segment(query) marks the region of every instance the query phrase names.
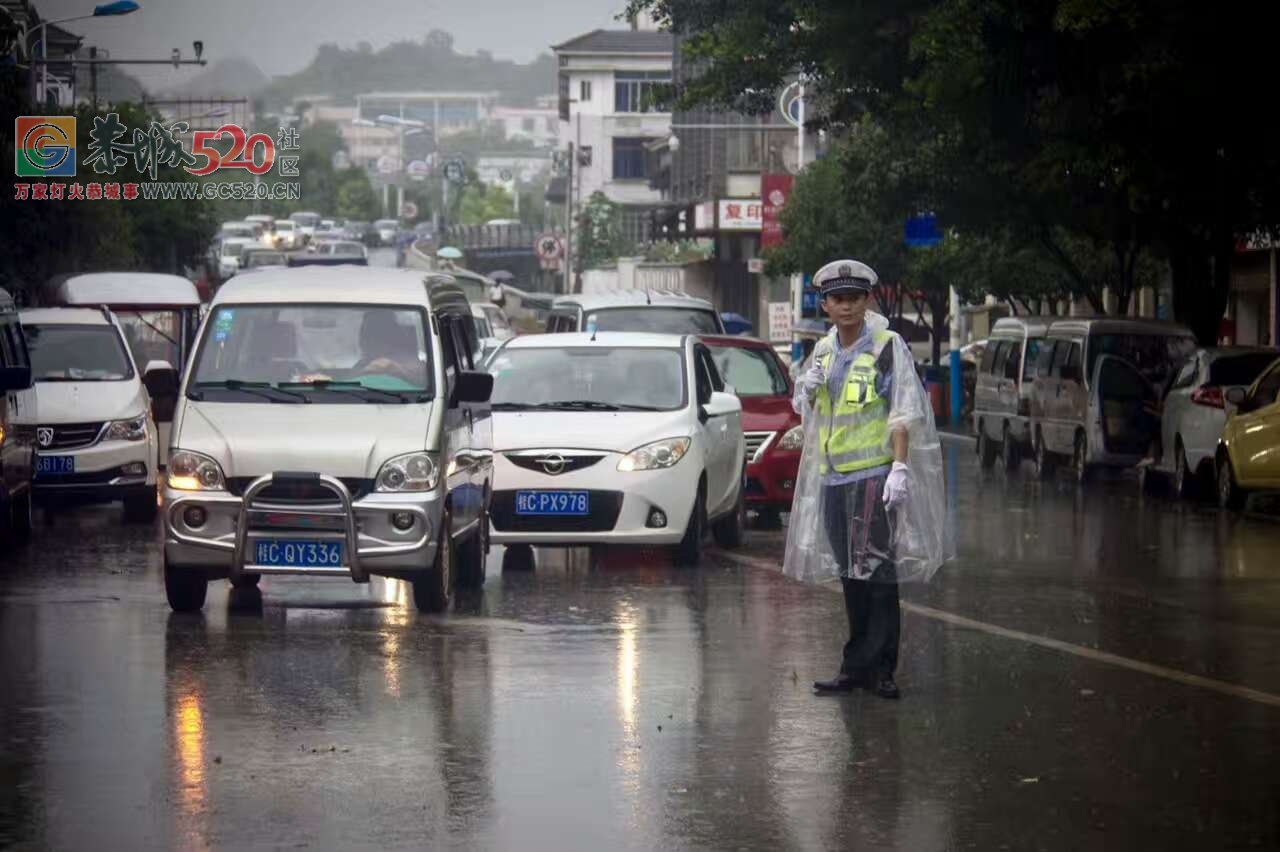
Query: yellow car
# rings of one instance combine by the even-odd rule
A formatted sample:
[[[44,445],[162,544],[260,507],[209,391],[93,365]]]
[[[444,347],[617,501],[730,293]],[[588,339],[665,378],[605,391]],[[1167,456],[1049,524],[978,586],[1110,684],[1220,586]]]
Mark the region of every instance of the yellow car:
[[[1216,456],[1218,503],[1223,508],[1239,509],[1244,505],[1248,492],[1262,490],[1280,490],[1280,360],[1276,360],[1246,392],[1243,388],[1232,388],[1225,399],[1237,408],[1225,425]]]

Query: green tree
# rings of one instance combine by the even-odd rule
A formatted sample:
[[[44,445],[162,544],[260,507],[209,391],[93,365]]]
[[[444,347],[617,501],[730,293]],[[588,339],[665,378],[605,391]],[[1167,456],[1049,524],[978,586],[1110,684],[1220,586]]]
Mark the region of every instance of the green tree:
[[[630,248],[622,232],[620,206],[609,200],[603,192],[597,191],[590,196],[579,215],[575,238],[577,253],[575,267],[579,270],[599,268],[613,263]]]
[[[471,177],[463,184],[457,204],[455,217],[460,225],[481,225],[492,219],[514,218],[514,205],[512,197],[503,187],[487,185]]]
[[[358,169],[350,169],[339,173],[335,209],[338,218],[361,221],[372,221],[380,216],[380,200],[364,172]]]

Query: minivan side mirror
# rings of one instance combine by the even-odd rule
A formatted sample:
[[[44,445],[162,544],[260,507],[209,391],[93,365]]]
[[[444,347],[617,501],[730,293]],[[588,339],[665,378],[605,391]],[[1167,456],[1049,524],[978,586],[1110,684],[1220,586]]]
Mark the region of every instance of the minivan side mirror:
[[[458,375],[458,379],[455,387],[453,403],[484,403],[489,401],[492,392],[494,378],[492,374],[482,371],[461,371]]]
[[[33,382],[32,370],[30,366],[7,366],[0,368],[0,393],[31,389]]]
[[[176,407],[179,387],[179,379],[176,369],[166,361],[154,360],[148,363],[144,371],[142,381],[152,401],[152,416],[156,423],[166,423],[172,421]]]

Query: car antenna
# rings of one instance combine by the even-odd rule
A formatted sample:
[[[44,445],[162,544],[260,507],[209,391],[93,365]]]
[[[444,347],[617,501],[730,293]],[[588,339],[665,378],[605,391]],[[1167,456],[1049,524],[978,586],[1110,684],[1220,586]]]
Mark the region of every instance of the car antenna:
[[[646,296],[646,304],[650,306],[652,305],[650,290],[647,287],[644,291]]]

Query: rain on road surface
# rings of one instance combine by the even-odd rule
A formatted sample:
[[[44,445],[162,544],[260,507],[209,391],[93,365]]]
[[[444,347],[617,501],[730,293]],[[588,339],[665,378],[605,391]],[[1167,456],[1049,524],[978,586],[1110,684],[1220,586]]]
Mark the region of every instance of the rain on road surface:
[[[203,615],[171,615],[163,597],[159,529],[121,526],[117,509],[84,509],[44,519],[33,543],[0,559],[0,843],[55,848],[435,848],[608,849],[753,848],[1043,849],[1280,847],[1280,567],[1277,523],[1137,495],[1130,481],[1094,483],[1081,493],[1068,484],[978,476],[970,444],[948,441],[945,446],[961,554],[928,588],[905,588],[902,700],[814,697],[809,682],[833,673],[843,639],[840,595],[781,577],[782,534],[755,532],[738,554],[711,551],[700,570],[679,570],[659,553],[547,551],[533,572],[504,572],[495,546],[483,590],[461,597],[447,618],[416,615],[403,584],[264,579],[261,597],[229,598],[227,583],[214,583]]]

